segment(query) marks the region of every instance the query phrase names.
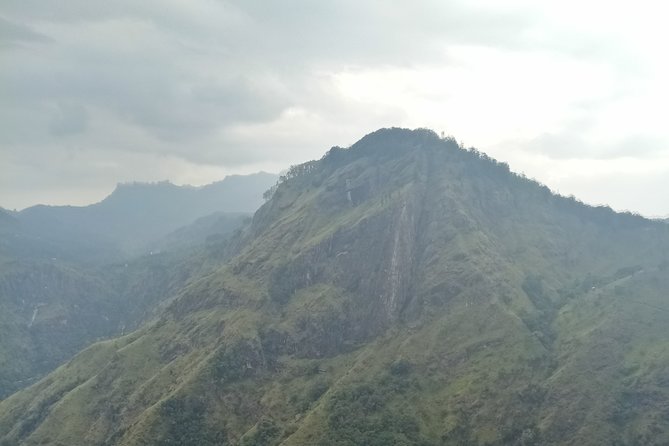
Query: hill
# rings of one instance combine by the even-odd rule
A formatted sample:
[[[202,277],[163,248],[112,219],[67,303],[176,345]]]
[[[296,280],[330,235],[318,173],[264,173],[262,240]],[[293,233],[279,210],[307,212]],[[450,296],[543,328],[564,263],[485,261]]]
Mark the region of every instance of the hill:
[[[43,380],[0,403],[0,430],[6,443],[70,445],[230,444],[251,445],[535,445],[666,444],[669,440],[667,371],[669,367],[666,330],[669,230],[665,224],[556,196],[543,186],[510,172],[508,166],[425,130],[384,129],[368,135],[348,149],[334,147],[321,159],[293,167],[233,244],[236,255],[224,265],[188,283],[152,323],[131,334],[91,346]]]
[[[144,321],[151,318],[161,303],[174,295],[196,271],[205,270],[220,261],[220,254],[212,253],[210,248],[222,245],[228,236],[240,227],[249,214],[245,212],[226,212],[218,205],[244,210],[262,202],[262,188],[275,176],[259,174],[246,177],[232,177],[202,188],[184,188],[167,184],[123,186],[101,203],[86,207],[37,207],[18,213],[0,210],[0,340],[0,399],[34,382],[91,343],[134,330]],[[182,222],[194,222],[163,235]],[[218,211],[195,220],[198,216],[213,209]],[[169,218],[166,223],[159,223],[160,218]],[[179,218],[168,217],[178,213]]]

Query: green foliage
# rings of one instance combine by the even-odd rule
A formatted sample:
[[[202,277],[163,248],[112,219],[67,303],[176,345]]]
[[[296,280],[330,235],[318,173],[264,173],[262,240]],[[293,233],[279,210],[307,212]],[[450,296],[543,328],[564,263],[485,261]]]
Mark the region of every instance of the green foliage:
[[[226,345],[218,350],[211,363],[212,377],[220,382],[229,382],[251,377],[260,373],[265,365],[263,356],[259,347],[253,340],[245,339],[241,339],[230,345]]]
[[[170,446],[209,445],[224,446],[228,444],[225,432],[219,427],[212,429],[206,423],[207,408],[205,403],[197,399],[188,397],[174,397],[163,402],[160,407],[160,415],[167,428],[161,439],[161,445]]]
[[[390,365],[390,373],[395,376],[407,376],[411,372],[412,368],[412,364],[408,360],[404,359],[399,360],[395,361]]]
[[[337,446],[402,444],[403,445],[426,445],[430,444],[421,433],[418,421],[410,408],[393,404],[397,397],[408,391],[411,385],[407,378],[410,367],[406,361],[397,361],[390,366],[391,374],[385,375],[376,381],[349,387],[335,392],[327,403],[328,429],[324,435],[321,444]]]
[[[306,273],[300,264],[291,262],[278,267],[273,272],[270,283],[270,296],[272,300],[280,304],[285,304],[295,292],[298,288],[305,286],[306,277]]]
[[[311,385],[307,392],[307,400],[310,402],[315,402],[329,389],[330,385],[324,380],[318,380]]]

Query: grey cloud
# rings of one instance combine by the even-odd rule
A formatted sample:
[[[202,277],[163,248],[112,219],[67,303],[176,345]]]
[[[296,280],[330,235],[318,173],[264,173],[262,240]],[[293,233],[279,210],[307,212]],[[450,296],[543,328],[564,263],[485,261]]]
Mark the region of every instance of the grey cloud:
[[[213,80],[189,65],[190,59],[198,59],[189,54],[184,54],[171,47],[159,48],[153,53],[147,48],[147,53],[120,51],[113,46],[113,42],[92,47],[84,41],[76,47],[58,48],[54,59],[22,65],[19,55],[14,55],[19,63],[9,65],[0,75],[3,84],[12,86],[7,95],[7,104],[11,103],[13,109],[21,108],[39,112],[45,102],[56,108],[64,101],[76,101],[83,105],[109,110],[123,120],[141,127],[161,139],[182,140],[203,136],[219,127],[242,121],[266,121],[275,118],[290,102],[280,83],[261,72],[244,75],[243,70],[232,62],[221,66],[223,73],[217,73]],[[21,122],[17,122],[8,132],[23,133]],[[22,123],[36,133],[35,119]],[[6,140],[12,136],[6,133],[2,138]]]
[[[50,37],[35,31],[25,24],[17,23],[0,16],[0,46],[9,46],[21,43],[47,43],[51,41]]]
[[[457,2],[424,1],[420,6],[405,3],[370,1],[313,2],[306,0],[292,0],[287,2],[237,1],[226,3],[234,6],[247,19],[245,26],[250,27],[253,35],[266,35],[264,39],[258,38],[250,50],[262,52],[265,56],[277,63],[287,60],[298,65],[319,63],[323,64],[376,65],[410,66],[417,63],[443,63],[446,57],[445,46],[453,43],[480,44],[502,47],[513,44],[530,24],[526,17],[501,10],[493,12],[477,11]]]
[[[160,14],[161,9],[157,7],[168,2],[153,1],[137,2],[129,0],[121,0],[113,2],[76,0],[65,2],[44,2],[40,0],[4,0],[2,7],[6,14],[22,20],[53,21],[72,23],[111,19],[136,16],[149,16],[152,12]]]
[[[592,157],[587,149],[588,147],[584,140],[577,135],[568,133],[553,134],[545,133],[521,145],[527,150],[544,154],[548,157],[554,159],[565,159],[587,157]]]
[[[567,131],[560,133],[545,133],[528,141],[514,142],[515,147],[531,152],[540,153],[551,159],[559,160],[568,159],[593,159],[606,160],[626,157],[642,159],[652,158],[669,152],[669,147],[664,140],[658,137],[643,135],[631,135],[607,144],[594,146],[577,132]]]
[[[123,0],[112,2],[73,0],[63,4],[45,3],[38,0],[5,0],[3,7],[10,14],[26,21],[51,21],[74,23],[132,18],[151,22],[162,28],[189,36],[221,38],[223,46],[240,47],[245,51],[254,48],[261,52],[278,49],[278,58],[298,51],[302,55],[333,57],[339,53],[348,57],[352,53],[374,57],[377,52],[389,62],[396,62],[396,55],[409,48],[414,55],[422,49],[411,45],[419,42],[426,43],[433,37],[451,37],[454,41],[473,42],[499,45],[515,40],[516,34],[528,27],[530,22],[526,16],[504,7],[492,12],[470,8],[459,2],[424,1],[419,5],[413,5],[372,0],[364,1],[315,2],[307,0],[288,0],[284,2],[271,2],[252,0],[235,0],[211,2],[199,1],[187,2],[147,0],[142,2]],[[203,16],[198,10],[208,13],[209,17]]]
[[[55,44],[39,58],[16,50],[8,56],[12,63],[0,75],[1,83],[11,86],[7,101],[15,112],[14,123],[1,140],[43,142],[52,135],[75,131],[73,116],[54,118],[52,110],[68,100],[84,107],[105,110],[165,142],[198,143],[208,136],[241,123],[269,123],[291,106],[331,101],[332,93],[312,81],[314,71],[337,69],[343,66],[405,65],[443,61],[445,42],[493,42],[499,44],[513,38],[525,24],[522,19],[505,14],[477,13],[457,4],[445,6],[440,2],[428,2],[422,7],[389,5],[378,1],[329,3],[294,0],[282,3],[250,1],[204,2],[142,1],[96,2],[77,0],[59,4],[29,0],[9,0],[0,7],[15,20],[49,30]],[[185,153],[174,145],[159,144],[142,150],[168,150],[196,160],[195,152]],[[145,33],[132,45],[122,45],[134,31]],[[80,119],[77,131],[86,131],[85,120]],[[77,38],[73,40],[72,30],[77,30]]]
[[[52,166],[83,163],[107,167],[118,158],[131,159],[130,152],[142,155],[142,161],[124,169],[110,169],[141,179],[142,170],[158,157],[175,157],[192,163],[238,166],[266,161],[289,164],[320,155],[326,144],[353,143],[352,134],[382,126],[400,125],[411,112],[399,105],[382,108],[360,106],[340,96],[323,78],[334,71],[452,64],[447,48],[452,44],[477,45],[502,49],[559,51],[575,57],[598,57],[618,64],[618,50],[595,36],[568,36],[559,30],[550,30],[539,39],[531,36],[545,24],[535,11],[513,11],[504,6],[483,10],[462,1],[387,2],[382,0],[322,2],[303,0],[272,2],[256,0],[141,0],[45,2],[41,0],[4,0],[0,6],[0,40],[21,43],[4,48],[0,85],[7,87],[0,102],[0,153],[13,151],[12,165],[17,172],[39,172]],[[658,149],[656,141],[628,141],[595,153],[568,129],[525,143],[528,150],[541,150],[552,158],[604,156],[645,148],[649,154]],[[275,124],[279,118],[296,110],[308,114],[316,124],[310,128],[285,129]],[[70,177],[83,175],[85,164],[79,164]],[[74,147],[90,153],[85,158],[72,151]],[[68,153],[74,158],[65,161],[61,153]],[[48,178],[57,183],[57,173]],[[43,165],[32,165],[39,158]]]
[[[64,136],[81,133],[85,131],[87,126],[88,116],[85,107],[77,103],[59,103],[51,119],[50,130],[51,134],[55,136]]]
[[[269,122],[277,118],[282,111],[313,96],[326,101],[329,91],[305,89],[314,71],[338,69],[344,66],[406,66],[418,63],[439,64],[447,60],[446,45],[452,43],[480,44],[501,47],[518,45],[531,25],[530,18],[514,11],[480,11],[461,4],[429,1],[417,6],[372,0],[365,2],[347,0],[335,3],[292,0],[282,3],[241,0],[213,2],[196,1],[187,3],[149,0],[143,1],[96,2],[77,0],[58,5],[32,0],[9,0],[2,6],[12,17],[45,27],[81,28],[80,41],[71,46],[61,45],[41,65],[21,66],[21,54],[16,54],[15,76],[5,74],[19,101],[59,101],[73,97],[84,105],[107,109],[160,139],[187,141],[240,122]],[[117,35],[122,37],[133,30],[123,28],[139,24],[153,34],[157,44],[138,41],[135,49],[119,48],[115,42],[97,37],[101,27],[117,29]],[[200,71],[205,70],[211,61],[217,76],[224,75],[225,79],[209,79]]]
[[[663,139],[659,137],[650,135],[632,135],[622,139],[612,146],[608,152],[608,156],[612,158],[619,157],[650,158],[659,155],[669,153],[669,144]]]
[[[70,23],[74,24],[124,19],[134,19],[152,23],[163,30],[177,34],[195,48],[211,51],[213,45],[220,54],[253,58],[262,57],[266,63],[277,64],[277,70],[290,70],[290,64],[330,63],[410,65],[419,61],[426,63],[444,58],[444,45],[456,43],[520,49],[551,49],[576,56],[618,59],[622,56],[621,48],[606,42],[595,34],[567,33],[545,28],[541,8],[530,10],[518,10],[502,5],[495,9],[481,9],[461,1],[448,2],[429,0],[416,4],[369,0],[365,1],[343,0],[336,2],[316,2],[308,0],[289,0],[282,2],[270,2],[259,0],[232,0],[183,2],[163,0],[101,2],[97,1],[73,0],[63,3],[45,3],[38,0],[6,0],[3,9],[20,20]]]
[[[606,204],[619,211],[627,211],[638,212],[646,216],[664,215],[669,207],[669,199],[660,192],[669,190],[669,171],[649,174],[627,174],[618,172],[610,174],[604,178],[575,177],[562,180],[559,185],[560,190],[568,194],[573,193],[578,193],[580,199],[587,203],[594,205]]]
[[[587,104],[579,103],[575,104],[568,117],[563,122],[561,127],[556,132],[543,133],[529,140],[513,142],[517,148],[536,153],[540,153],[551,159],[557,160],[572,159],[592,159],[605,160],[623,158],[649,159],[669,153],[669,146],[664,138],[657,135],[634,133],[631,129],[629,134],[611,140],[606,143],[593,144],[588,138],[588,134],[596,127],[597,121],[596,116],[598,108],[615,101],[617,95],[612,93],[611,97],[598,102]]]

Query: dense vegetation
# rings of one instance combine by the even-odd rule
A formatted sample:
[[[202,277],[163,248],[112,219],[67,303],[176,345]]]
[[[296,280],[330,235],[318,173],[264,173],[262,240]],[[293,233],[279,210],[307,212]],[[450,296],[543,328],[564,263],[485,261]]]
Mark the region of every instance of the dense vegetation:
[[[93,345],[41,381],[0,403],[0,438],[8,444],[105,445],[190,444],[257,445],[601,445],[660,445],[669,443],[667,371],[669,367],[669,342],[666,326],[669,255],[669,228],[666,224],[553,195],[546,187],[510,172],[508,166],[425,130],[386,129],[370,134],[348,149],[332,148],[322,159],[292,168],[266,195],[267,201],[225,252],[236,254],[228,262],[189,281],[151,323],[128,335]]]

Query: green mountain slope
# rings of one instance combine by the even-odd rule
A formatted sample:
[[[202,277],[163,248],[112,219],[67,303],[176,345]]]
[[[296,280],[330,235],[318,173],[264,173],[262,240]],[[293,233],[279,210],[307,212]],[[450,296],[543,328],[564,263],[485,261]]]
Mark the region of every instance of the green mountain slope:
[[[203,266],[192,258],[170,253],[165,253],[92,269],[57,261],[7,261],[0,264],[0,330],[2,340],[0,347],[0,399],[40,378],[93,342],[136,329],[140,323],[151,318],[160,303],[173,295],[190,277],[192,270]]]
[[[217,252],[230,234],[242,225],[248,214],[219,212],[202,218],[159,239],[160,230],[156,232],[154,242],[144,246],[151,255],[124,257],[118,245],[130,242],[134,239],[109,242],[84,236],[80,237],[75,225],[64,232],[56,227],[49,235],[45,230],[54,221],[48,216],[38,222],[45,228],[43,234],[35,230],[36,223],[25,222],[18,214],[0,210],[0,340],[0,399],[32,383],[93,342],[133,330],[156,313],[160,304],[182,287],[190,277],[222,261],[222,254]],[[148,209],[159,207],[149,195],[140,194],[132,200]],[[118,220],[124,217],[122,205],[115,215],[113,209],[106,212]],[[233,178],[240,188],[249,181],[246,177]],[[241,196],[254,191],[252,187],[239,192]],[[189,218],[187,209],[179,209],[184,218]],[[263,193],[256,190],[257,202]],[[109,258],[119,258],[114,262],[109,262]],[[170,228],[173,222],[163,226]]]
[[[669,228],[664,224],[555,196],[547,188],[509,172],[508,167],[426,130],[387,129],[370,134],[348,149],[333,148],[321,159],[292,168],[250,224],[235,240],[236,256],[223,266],[185,286],[154,323],[124,337],[95,344],[39,382],[0,403],[0,438],[7,444],[104,445],[194,444],[287,445],[532,445],[667,444],[668,438],[666,371],[669,367],[669,339],[666,334]]]
[[[58,258],[42,259],[51,247],[36,243],[32,245],[36,257],[16,259],[11,256],[0,259],[0,337],[3,341],[0,345],[0,399],[32,383],[93,342],[131,331],[160,312],[160,306],[179,291],[188,281],[219,265],[229,256],[227,246],[229,238],[244,220],[244,215],[217,213],[182,228],[156,243],[156,253],[98,266],[63,261]]]

